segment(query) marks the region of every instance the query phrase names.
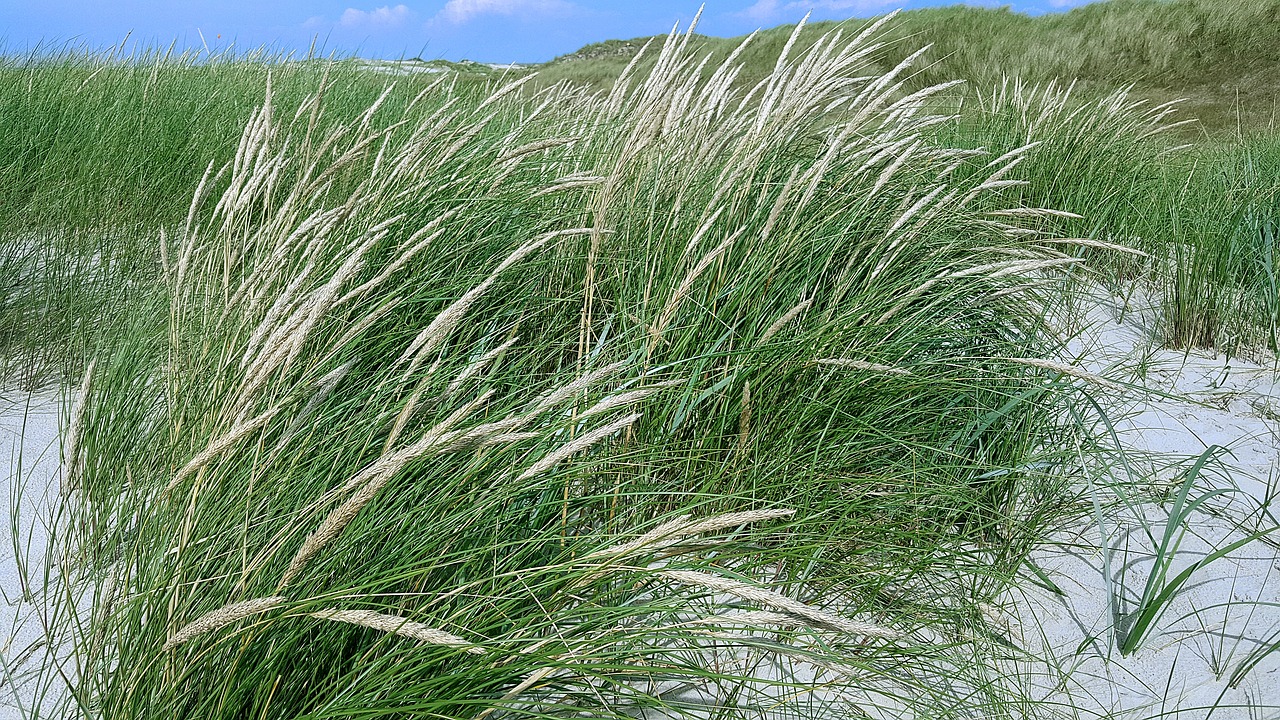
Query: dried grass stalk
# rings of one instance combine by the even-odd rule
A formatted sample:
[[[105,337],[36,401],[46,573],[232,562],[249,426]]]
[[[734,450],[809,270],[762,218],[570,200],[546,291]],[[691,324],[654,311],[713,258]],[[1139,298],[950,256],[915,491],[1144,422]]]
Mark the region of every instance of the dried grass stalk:
[[[445,391],[445,396],[452,396],[469,379],[485,371],[493,360],[511,347],[519,338],[511,337],[507,341],[488,351],[471,363],[450,382]]]
[[[79,488],[82,467],[79,456],[80,445],[92,376],[96,363],[96,358],[88,364],[80,386],[76,394],[71,411],[71,417],[63,450],[63,464],[66,469],[65,479],[60,489],[61,496],[65,497]]]
[[[283,596],[269,596],[230,604],[208,613],[182,628],[167,641],[162,649],[168,651],[199,636],[227,626],[245,618],[271,610],[286,602],[287,598]]]
[[[854,359],[842,358],[822,358],[814,361],[814,364],[883,373],[901,376],[912,376],[911,372],[905,369],[887,365]]]
[[[1150,254],[1138,249],[1114,243],[1110,243],[1089,238],[1041,238],[1040,242],[1048,244],[1063,244],[1087,247],[1133,255],[1144,258],[1149,258]]]
[[[662,390],[682,384],[685,380],[679,379],[660,382],[646,387],[607,396],[586,410],[578,416],[580,420],[610,411],[616,408],[636,403]]]
[[[167,495],[185,479],[196,472],[216,456],[233,446],[247,435],[267,425],[281,409],[277,406],[258,416],[235,426],[223,436],[213,441],[179,470],[164,489],[162,495]]]
[[[575,137],[555,137],[531,142],[507,151],[496,158],[495,163],[499,164],[508,162],[530,154],[553,148],[576,143],[579,138]]]
[[[430,377],[432,373],[428,373],[428,375],[410,395],[397,415],[390,432],[384,444],[383,453],[389,453],[398,442],[405,427],[415,413],[426,388],[426,382]]]
[[[539,197],[556,193],[571,189],[592,187],[604,184],[608,178],[598,176],[584,175],[575,177],[571,179],[563,179],[554,184],[533,193],[530,197]]]
[[[438,216],[417,231],[404,243],[405,248],[395,260],[384,268],[373,278],[348,292],[337,303],[344,304],[379,286],[387,279],[400,270],[446,230],[444,223],[456,215],[458,209],[452,209]]]
[[[303,568],[317,552],[338,536],[367,503],[407,464],[432,450],[440,450],[454,436],[449,433],[451,428],[486,402],[494,392],[488,391],[452,413],[413,444],[389,454],[385,454],[345,482],[335,493],[340,494],[356,490],[353,495],[327,515],[318,528],[308,536],[282,576],[279,587],[283,589]]]
[[[731,246],[747,228],[741,227],[704,256],[698,262],[688,273],[664,306],[650,332],[651,337],[654,342],[661,338],[666,328],[670,323],[684,298],[688,295],[699,276]]]
[[[630,541],[601,550],[596,551],[584,556],[584,560],[608,557],[626,557],[634,554],[641,550],[654,551],[675,545],[685,538],[749,524],[793,516],[796,510],[782,508],[779,509],[743,511],[718,515],[695,521],[686,516],[681,516],[665,523]]]
[[[767,611],[737,611],[726,613],[718,614],[692,621],[689,625],[738,626],[756,628],[792,628],[803,627],[807,624],[797,616]]]
[[[456,635],[395,615],[380,613],[369,610],[350,610],[329,609],[309,614],[318,619],[347,623],[408,638],[430,644],[461,648],[467,653],[476,654],[485,654],[485,650]]]
[[[762,334],[760,338],[761,343],[768,341],[778,332],[789,323],[812,305],[812,298],[803,300],[794,306],[771,324]]]
[[[457,300],[438,314],[415,338],[397,361],[396,366],[408,361],[410,365],[406,375],[410,375],[417,369],[422,357],[438,348],[470,309],[497,281],[500,275],[508,268],[542,247],[552,240],[567,235],[589,233],[588,229],[570,229],[546,233],[526,243],[512,253],[497,266],[486,279],[465,293]]]
[[[619,361],[589,372],[551,392],[537,403],[532,412],[536,414],[553,407],[584,391],[600,379],[616,373],[629,364],[625,361]]]
[[[663,570],[656,574],[682,584],[725,593],[747,600],[776,608],[809,622],[813,626],[861,636],[894,639],[901,637],[900,632],[874,624],[850,619],[806,604],[772,591],[740,581],[704,572],[679,570]]]
[[[884,325],[894,316],[933,287],[943,282],[978,275],[985,275],[989,278],[997,278],[1013,274],[1038,272],[1046,269],[1081,263],[1084,259],[1076,258],[1056,258],[1007,261],[981,265],[939,274],[906,293],[901,300],[877,319],[875,324]]]
[[[521,481],[537,475],[549,469],[563,460],[585,449],[610,436],[635,422],[641,415],[637,413],[633,413],[583,435],[573,440],[545,456],[518,476],[517,481]]]
[[[502,695],[496,702],[504,703],[514,699],[522,693],[562,669],[551,666],[545,666],[532,672],[519,683]],[[497,711],[499,707],[489,707],[476,715],[473,720],[483,720]]]
[[[1120,384],[1084,370],[1078,367],[1059,362],[1036,358],[1007,358],[1009,362],[1056,372],[1091,383],[1100,387],[1122,393],[1127,392],[1128,388]]]
[[[694,250],[701,242],[706,233],[710,230],[715,222],[723,212],[726,209],[722,206],[715,209],[696,230],[695,232],[687,242],[684,252],[686,256]]]
[[[351,360],[331,370],[314,383],[314,389],[312,395],[300,411],[290,419],[289,424],[290,431],[286,434],[286,438],[291,438],[298,427],[314,413],[331,395],[338,385],[346,376],[354,365],[355,361]]]

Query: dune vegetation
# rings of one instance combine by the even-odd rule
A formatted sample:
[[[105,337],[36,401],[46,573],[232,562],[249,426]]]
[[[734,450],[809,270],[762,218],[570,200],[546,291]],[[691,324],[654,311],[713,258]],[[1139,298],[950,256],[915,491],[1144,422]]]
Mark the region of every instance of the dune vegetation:
[[[1239,132],[1275,132],[1280,89],[1274,69],[1280,58],[1280,3],[1275,0],[1112,0],[1034,17],[1004,9],[960,5],[907,11],[884,33],[893,43],[872,65],[886,71],[920,48],[931,46],[928,56],[914,66],[907,86],[913,90],[962,78],[968,84],[948,97],[964,100],[998,85],[1006,78],[1017,78],[1029,84],[1076,83],[1096,94],[1132,86],[1137,96],[1156,105],[1177,98],[1196,122],[1182,132],[1191,137],[1228,137]],[[543,82],[569,81],[607,89],[650,37],[596,43],[556,59],[539,70]],[[774,59],[790,39],[794,25],[761,30],[749,48],[739,53],[742,81],[749,86],[771,72]],[[696,52],[712,55],[714,65],[734,51],[744,38],[695,37],[691,42]],[[838,24],[817,21],[802,28],[794,47],[805,49]]]
[[[990,50],[957,51],[922,27],[972,33],[956,16],[1032,24],[1046,38],[1153,2],[1120,2],[1035,22],[1004,12],[954,9],[764,33],[706,59],[707,40],[685,30],[615,55],[488,77],[433,73],[391,78],[351,61],[69,53],[0,63],[0,236],[6,297],[0,322],[9,377],[69,386],[55,558],[44,588],[50,628],[34,715],[118,718],[377,717],[1030,717],[1062,710],[1035,706],[1008,667],[1022,656],[992,625],[990,607],[1011,585],[1049,582],[1028,557],[1055,527],[1108,510],[1081,493],[1108,456],[1093,393],[1114,383],[1060,361],[1063,338],[1049,319],[1080,281],[1145,278],[1167,296],[1163,343],[1265,355],[1280,342],[1275,236],[1280,210],[1280,140],[1263,133],[1189,143],[1185,112],[1091,71],[1092,54],[1053,77],[1033,61],[1036,34],[1002,75],[951,82]],[[1242,4],[1230,19],[1264,32]],[[585,82],[573,63],[598,63]]]

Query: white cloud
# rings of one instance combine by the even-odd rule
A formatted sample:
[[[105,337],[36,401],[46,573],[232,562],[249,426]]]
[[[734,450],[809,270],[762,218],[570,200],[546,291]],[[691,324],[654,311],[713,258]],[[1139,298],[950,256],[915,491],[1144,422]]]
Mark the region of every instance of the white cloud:
[[[758,22],[766,22],[777,16],[780,12],[778,0],[758,0],[754,4],[738,13],[741,17]]]
[[[338,21],[338,26],[345,28],[383,29],[401,26],[409,19],[412,13],[406,5],[400,4],[393,7],[385,6],[368,11],[348,7],[342,14]]]
[[[757,22],[770,22],[778,19],[787,14],[801,14],[808,11],[851,12],[859,12],[878,11],[901,5],[901,0],[810,0],[781,2],[777,0],[758,0],[753,4],[737,14],[743,18]]]
[[[449,0],[435,18],[454,24],[462,24],[482,15],[492,14],[505,15],[536,15],[557,14],[569,11],[573,6],[565,0]]]
[[[1056,9],[1067,9],[1087,4],[1093,0],[1049,0],[1049,5]]]

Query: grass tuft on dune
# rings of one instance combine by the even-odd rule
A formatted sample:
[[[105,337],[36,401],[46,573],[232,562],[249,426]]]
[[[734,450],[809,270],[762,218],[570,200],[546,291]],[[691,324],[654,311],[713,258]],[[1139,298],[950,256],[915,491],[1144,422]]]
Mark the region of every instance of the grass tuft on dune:
[[[353,115],[330,92],[344,77],[326,76],[296,105],[280,96],[274,72],[230,157],[205,172],[182,223],[158,235],[151,309],[161,318],[97,345],[70,459],[82,477],[63,541],[95,593],[87,633],[78,637],[79,700],[105,714],[135,717],[279,715],[626,716],[647,707],[684,715],[707,703],[747,709],[763,702],[842,712],[885,705],[969,713],[1008,701],[973,658],[996,652],[989,638],[971,631],[977,607],[1013,578],[1041,528],[1065,502],[1056,459],[1080,440],[1061,410],[1072,394],[1021,360],[1045,349],[1045,286],[1078,261],[1026,226],[1004,176],[1020,158],[940,145],[928,92],[902,93],[908,62],[883,75],[864,74],[883,47],[875,25],[853,39],[837,30],[805,51],[791,50],[752,91],[736,89],[737,60],[704,69],[686,32],[651,48],[655,64],[596,96],[565,85],[523,95],[521,79],[477,93],[442,82],[407,97],[397,84]],[[790,695],[783,688],[820,679],[841,688]]]
[[[1148,283],[1167,295],[1160,342],[1243,351],[1276,350],[1274,138],[1186,146],[1181,106],[1156,102],[1139,87],[1096,93],[1098,78],[1056,84],[1031,72],[963,86],[940,74],[967,56],[920,49],[922,12],[866,24],[789,28],[726,44],[717,55],[689,28],[633,49],[595,85],[558,81],[561,62],[531,73],[388,76],[349,62],[72,54],[8,61],[0,69],[0,278],[14,290],[0,314],[0,347],[13,373],[79,388],[70,406],[43,682],[75,689],[33,710],[121,717],[607,717],[724,715],[1021,717],[1045,711],[1000,664],[1023,656],[990,621],[990,604],[1028,576],[1028,557],[1056,528],[1094,509],[1078,497],[1100,461],[1096,394],[1127,386],[1065,361],[1052,317],[1083,280]],[[1149,3],[1128,1],[1088,13],[1137,13]]]

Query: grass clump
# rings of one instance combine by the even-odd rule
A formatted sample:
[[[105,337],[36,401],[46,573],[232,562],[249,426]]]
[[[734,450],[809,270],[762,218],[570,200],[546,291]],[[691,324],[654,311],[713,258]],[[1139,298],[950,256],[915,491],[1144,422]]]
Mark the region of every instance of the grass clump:
[[[986,149],[993,153],[1020,152],[1020,160],[1005,177],[1024,183],[1012,190],[1027,207],[1053,208],[1056,212],[1044,215],[1038,228],[1061,237],[1079,256],[1090,258],[1102,281],[1118,285],[1141,280],[1163,297],[1163,317],[1157,340],[1169,347],[1219,348],[1231,354],[1253,356],[1276,350],[1276,299],[1273,255],[1277,192],[1280,182],[1274,171],[1275,142],[1267,136],[1243,137],[1230,144],[1187,144],[1179,142],[1177,129],[1195,121],[1182,117],[1182,103],[1154,105],[1125,88],[1100,99],[1080,94],[1075,86],[1031,86],[1009,79],[994,93],[973,103],[944,133],[949,144]]]
[[[1171,345],[1217,347],[1235,355],[1280,350],[1277,322],[1280,312],[1276,270],[1276,237],[1280,206],[1279,144],[1271,137],[1244,139],[1234,147],[1204,149],[1195,155],[1192,166],[1168,178],[1164,191],[1164,213],[1157,219],[1170,241],[1166,247],[1168,332]]]
[[[629,716],[655,709],[678,716],[763,709],[817,716],[892,708],[958,717],[1009,713],[1013,687],[985,671],[996,648],[978,609],[1013,578],[1045,525],[1062,514],[1065,456],[1079,439],[1064,418],[1062,385],[1044,378],[1045,304],[1061,270],[1080,263],[1033,226],[1054,214],[1021,205],[1009,174],[1029,147],[1000,154],[939,143],[930,97],[948,88],[908,92],[909,63],[867,76],[883,48],[875,25],[851,40],[837,30],[801,51],[798,30],[761,83],[738,90],[743,50],[716,67],[702,64],[691,35],[672,34],[603,95],[559,85],[527,96],[524,77],[477,94],[444,81],[408,95],[397,84],[354,113],[332,100],[332,75],[293,106],[281,98],[274,73],[224,166],[209,165],[183,218],[157,233],[155,280],[132,323],[95,348],[66,459],[79,478],[61,539],[66,602],[89,598],[88,623],[61,628],[75,652],[76,704],[103,715],[136,717]]]

